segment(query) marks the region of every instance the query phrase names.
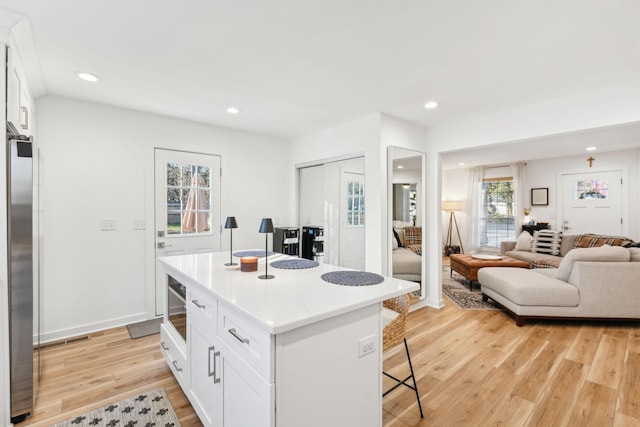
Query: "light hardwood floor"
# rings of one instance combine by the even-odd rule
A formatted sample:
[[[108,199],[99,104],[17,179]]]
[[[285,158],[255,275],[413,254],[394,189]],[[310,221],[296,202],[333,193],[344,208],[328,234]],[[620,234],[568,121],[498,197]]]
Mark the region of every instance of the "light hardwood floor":
[[[583,323],[534,321],[519,329],[506,313],[495,311],[461,311],[448,302],[442,310],[424,308],[409,314],[407,334],[426,419],[420,420],[414,393],[408,389],[399,388],[383,399],[383,420],[386,427],[418,426],[640,426],[640,325],[636,323]],[[125,328],[118,328],[91,335],[89,340],[44,350],[42,380],[34,416],[19,426],[45,426],[151,388],[164,387],[183,426],[201,425],[165,364],[159,349],[159,334],[131,341]],[[402,345],[385,353],[384,369],[401,376],[408,370]]]

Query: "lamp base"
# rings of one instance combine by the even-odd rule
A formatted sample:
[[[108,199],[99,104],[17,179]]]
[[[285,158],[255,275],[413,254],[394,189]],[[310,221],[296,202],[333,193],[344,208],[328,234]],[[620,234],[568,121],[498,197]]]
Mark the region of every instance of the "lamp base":
[[[276,276],[272,275],[261,275],[257,277],[260,279],[272,279]]]
[[[239,264],[234,262],[233,262],[229,262],[224,264],[226,266],[235,266]]]

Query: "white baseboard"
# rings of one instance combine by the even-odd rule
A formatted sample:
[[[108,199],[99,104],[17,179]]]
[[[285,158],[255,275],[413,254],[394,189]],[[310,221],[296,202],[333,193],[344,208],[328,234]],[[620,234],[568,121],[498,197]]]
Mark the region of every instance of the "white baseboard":
[[[146,313],[141,313],[135,315],[123,317],[95,323],[54,331],[41,333],[40,340],[40,344],[55,341],[92,333],[125,325],[150,319],[155,316],[148,317],[150,316]],[[34,337],[34,342],[37,342],[37,337]]]
[[[433,308],[440,309],[444,307],[444,303],[443,299],[437,300],[425,298],[425,299],[418,301],[410,305],[410,311],[413,311],[427,306]]]

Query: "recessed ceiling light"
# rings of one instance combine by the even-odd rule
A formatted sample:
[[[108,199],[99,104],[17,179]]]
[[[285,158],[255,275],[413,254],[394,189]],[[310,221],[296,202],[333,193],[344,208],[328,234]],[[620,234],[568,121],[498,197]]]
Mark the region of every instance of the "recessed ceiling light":
[[[438,107],[439,103],[435,101],[429,101],[424,104],[424,108],[427,109],[433,109],[437,107]]]
[[[463,166],[466,164],[464,162],[460,162],[459,164],[458,162],[458,166]]]
[[[88,82],[98,82],[100,79],[100,77],[92,73],[84,72],[77,72],[77,76],[81,79]]]
[[[405,167],[403,165],[399,165],[398,164],[397,169],[402,169]]]
[[[597,149],[597,147],[593,146],[592,147],[588,147],[587,146],[586,151],[596,151]]]
[[[236,107],[229,107],[225,110],[230,114],[236,114],[240,113],[240,110]]]

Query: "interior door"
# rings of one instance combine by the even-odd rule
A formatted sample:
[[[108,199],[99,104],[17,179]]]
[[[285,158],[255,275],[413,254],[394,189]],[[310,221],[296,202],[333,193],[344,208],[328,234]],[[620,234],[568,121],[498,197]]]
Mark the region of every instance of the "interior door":
[[[220,251],[220,156],[161,149],[155,149],[155,230],[156,272],[155,289],[156,315],[164,314],[166,302],[166,277],[162,265],[156,258],[163,256],[212,251]]]
[[[562,179],[563,196],[562,225],[564,233],[573,234],[590,233],[623,236],[622,205],[622,170],[594,172],[571,174],[563,174]]]
[[[340,258],[340,265],[349,268],[360,270],[365,270],[365,195],[364,174],[346,171],[343,170],[341,174],[341,207]]]

